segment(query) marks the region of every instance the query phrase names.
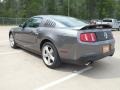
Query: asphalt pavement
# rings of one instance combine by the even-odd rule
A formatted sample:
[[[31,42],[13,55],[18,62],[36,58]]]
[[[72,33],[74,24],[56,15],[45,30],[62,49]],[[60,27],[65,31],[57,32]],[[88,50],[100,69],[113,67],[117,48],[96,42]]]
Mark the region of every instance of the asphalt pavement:
[[[67,64],[63,64],[60,68],[56,69],[50,69],[46,67],[41,59],[41,56],[37,55],[34,54],[19,48],[17,49],[12,49],[9,44],[8,35],[10,28],[15,26],[0,26],[0,90],[120,90],[120,32],[118,31],[113,31],[113,34],[116,41],[116,50],[114,56],[105,58],[100,60],[101,61],[96,62],[92,65],[88,66],[80,66]]]

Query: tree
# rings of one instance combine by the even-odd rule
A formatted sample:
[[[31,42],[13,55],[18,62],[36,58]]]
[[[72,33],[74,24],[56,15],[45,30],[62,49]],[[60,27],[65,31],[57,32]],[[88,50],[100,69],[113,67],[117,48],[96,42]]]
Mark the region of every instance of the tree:
[[[113,17],[114,16],[114,12],[115,8],[114,9],[115,5],[115,0],[104,0],[104,3],[103,0],[98,0],[97,7],[98,14],[100,19],[107,17]]]
[[[4,0],[3,2],[0,2],[0,16],[5,17],[20,17],[27,18],[35,15],[46,14],[51,14],[68,15],[68,11],[69,11],[69,15],[75,17],[85,19],[102,19],[106,17],[109,17],[120,18],[120,0]],[[69,1],[69,3],[67,2]]]

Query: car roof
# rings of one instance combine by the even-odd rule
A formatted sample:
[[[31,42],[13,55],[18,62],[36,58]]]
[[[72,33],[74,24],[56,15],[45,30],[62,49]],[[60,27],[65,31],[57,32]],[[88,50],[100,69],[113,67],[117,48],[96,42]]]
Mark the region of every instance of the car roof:
[[[36,15],[38,16],[33,16],[33,18],[38,18],[42,17],[43,18],[54,19],[54,17],[67,17],[69,16],[57,15]]]
[[[105,18],[102,20],[115,20],[117,19],[109,18]]]

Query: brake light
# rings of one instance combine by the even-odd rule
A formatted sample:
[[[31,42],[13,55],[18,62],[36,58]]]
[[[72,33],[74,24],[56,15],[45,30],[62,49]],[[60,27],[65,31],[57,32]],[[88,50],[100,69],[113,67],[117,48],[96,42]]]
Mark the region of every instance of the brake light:
[[[80,36],[80,41],[85,42],[96,42],[96,37],[95,33],[81,33]]]

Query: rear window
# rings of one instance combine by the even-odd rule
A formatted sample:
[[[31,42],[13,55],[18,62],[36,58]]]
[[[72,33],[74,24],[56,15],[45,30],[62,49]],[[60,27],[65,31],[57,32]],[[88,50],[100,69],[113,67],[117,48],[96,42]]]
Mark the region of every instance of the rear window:
[[[52,18],[56,19],[55,20],[59,22],[68,27],[79,27],[83,26],[88,25],[87,23],[81,20],[75,18],[69,17],[57,16]]]
[[[45,24],[44,22],[44,27],[55,27],[56,23],[55,22],[50,20],[46,20]]]
[[[112,22],[112,20],[103,20],[103,22]]]

